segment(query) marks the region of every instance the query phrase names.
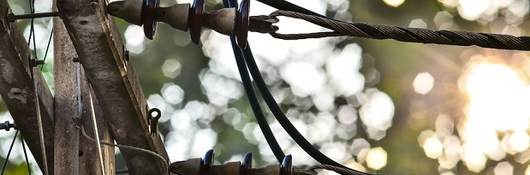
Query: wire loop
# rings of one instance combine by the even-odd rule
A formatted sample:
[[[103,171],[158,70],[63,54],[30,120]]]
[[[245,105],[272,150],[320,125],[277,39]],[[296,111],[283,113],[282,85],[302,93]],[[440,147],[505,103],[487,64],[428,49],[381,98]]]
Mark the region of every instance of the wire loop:
[[[464,31],[432,30],[420,28],[413,28],[383,25],[374,25],[362,23],[353,23],[332,19],[325,17],[290,11],[279,10],[270,14],[271,17],[279,17],[281,16],[300,19],[331,30],[326,32],[302,33],[287,34],[275,33],[269,33],[275,38],[287,40],[292,40],[316,38],[342,36],[350,36],[375,39],[391,39],[404,42],[411,42],[429,44],[438,44],[464,46],[476,46],[488,48],[511,50],[519,50],[530,51],[530,37],[526,36],[516,36],[500,34],[484,33],[477,33]]]

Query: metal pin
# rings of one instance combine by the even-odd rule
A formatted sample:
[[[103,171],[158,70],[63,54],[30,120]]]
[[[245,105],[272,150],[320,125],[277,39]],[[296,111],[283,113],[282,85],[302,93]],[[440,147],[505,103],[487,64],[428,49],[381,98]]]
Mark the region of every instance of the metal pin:
[[[19,15],[11,14],[13,13],[8,14],[8,21],[10,22],[14,22],[15,20],[24,19],[39,18],[50,17],[54,17],[59,16],[59,12],[43,12],[45,13],[41,13],[25,14]]]

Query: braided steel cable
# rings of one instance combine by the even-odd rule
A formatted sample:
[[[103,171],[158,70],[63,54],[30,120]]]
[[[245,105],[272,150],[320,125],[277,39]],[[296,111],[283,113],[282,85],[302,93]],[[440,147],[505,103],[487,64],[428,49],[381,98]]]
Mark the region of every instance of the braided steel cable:
[[[374,25],[362,23],[351,23],[303,13],[289,11],[278,10],[269,15],[276,18],[281,16],[295,18],[303,20],[331,30],[327,32],[303,33],[291,34],[269,33],[275,38],[287,40],[292,40],[327,37],[338,36],[351,36],[375,39],[393,39],[398,41],[431,44],[438,44],[464,46],[476,46],[488,48],[511,50],[521,50],[530,51],[530,37],[526,36],[516,36],[499,34],[485,33],[477,33],[464,31],[432,30],[420,28],[414,28],[383,25]]]

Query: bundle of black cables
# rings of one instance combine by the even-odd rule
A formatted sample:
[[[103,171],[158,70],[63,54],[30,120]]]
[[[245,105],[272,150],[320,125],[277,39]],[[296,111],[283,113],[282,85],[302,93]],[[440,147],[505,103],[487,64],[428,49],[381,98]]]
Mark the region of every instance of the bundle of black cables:
[[[274,116],[280,124],[297,144],[308,154],[321,164],[335,166],[344,169],[350,170],[351,174],[369,174],[348,168],[343,165],[336,162],[325,155],[313,146],[294,126],[285,115],[268,89],[266,84],[255,61],[249,44],[244,49],[237,45],[235,37],[231,36],[230,38],[237,65],[242,81],[245,90],[252,109],[254,113],[259,126],[266,140],[275,156],[280,163],[285,156],[269,126],[261,108],[252,84],[249,74],[252,76],[261,95]],[[324,17],[324,16],[291,3],[284,0],[257,0],[263,3],[281,10],[286,10],[320,16]],[[238,5],[237,0],[223,0],[224,6],[228,8],[237,8]]]

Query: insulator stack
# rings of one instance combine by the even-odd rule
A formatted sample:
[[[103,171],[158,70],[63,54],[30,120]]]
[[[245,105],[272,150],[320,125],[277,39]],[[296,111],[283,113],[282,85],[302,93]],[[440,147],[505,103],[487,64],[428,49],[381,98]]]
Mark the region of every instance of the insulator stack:
[[[281,165],[271,165],[261,168],[252,168],[252,153],[247,153],[244,157],[242,162],[229,162],[222,165],[214,165],[213,162],[214,158],[214,154],[213,150],[209,150],[203,158],[198,158],[175,162],[170,165],[170,172],[175,174],[182,175],[285,175],[304,174],[308,173],[294,173],[292,165],[292,156],[288,155],[284,158]]]

